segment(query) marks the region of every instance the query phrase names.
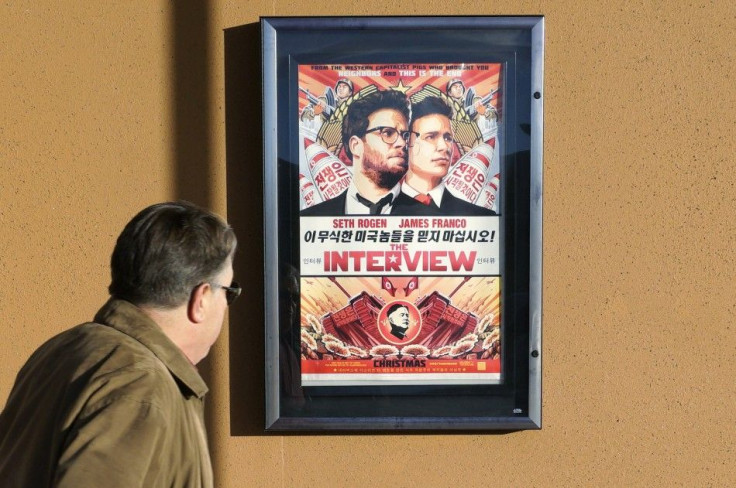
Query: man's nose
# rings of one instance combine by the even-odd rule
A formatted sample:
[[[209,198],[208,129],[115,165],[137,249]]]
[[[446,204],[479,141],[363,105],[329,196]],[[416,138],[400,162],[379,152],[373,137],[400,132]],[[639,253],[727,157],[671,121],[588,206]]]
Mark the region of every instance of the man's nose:
[[[441,151],[447,151],[450,147],[449,143],[446,141],[444,137],[439,137],[439,139],[437,145],[437,149]]]

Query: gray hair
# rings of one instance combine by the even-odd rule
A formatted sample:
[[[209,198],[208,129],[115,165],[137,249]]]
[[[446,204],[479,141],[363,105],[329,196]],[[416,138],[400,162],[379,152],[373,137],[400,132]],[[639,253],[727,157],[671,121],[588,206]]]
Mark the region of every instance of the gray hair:
[[[237,239],[231,227],[215,214],[188,202],[178,201],[152,205],[138,213],[126,226],[118,238],[111,259],[112,281],[108,290],[113,297],[123,299],[138,305],[147,305],[172,308],[187,302],[194,287],[210,280],[222,270],[228,258],[232,256],[237,245]]]

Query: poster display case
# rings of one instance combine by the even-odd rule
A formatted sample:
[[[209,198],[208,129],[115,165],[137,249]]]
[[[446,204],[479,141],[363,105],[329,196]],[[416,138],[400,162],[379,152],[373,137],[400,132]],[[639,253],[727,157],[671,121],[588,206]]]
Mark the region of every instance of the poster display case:
[[[541,353],[543,17],[334,17],[330,18],[262,18],[263,68],[266,381],[266,429],[314,431],[395,430],[508,430],[541,428]]]

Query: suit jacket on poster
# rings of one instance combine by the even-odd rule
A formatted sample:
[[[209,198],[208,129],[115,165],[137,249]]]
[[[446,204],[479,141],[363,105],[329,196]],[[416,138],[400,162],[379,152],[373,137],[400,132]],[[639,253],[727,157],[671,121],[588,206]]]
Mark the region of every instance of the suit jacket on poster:
[[[300,215],[303,216],[338,216],[345,215],[345,210],[347,194],[347,190],[336,197],[314,205],[305,209],[301,210]]]
[[[402,192],[394,201],[391,213],[397,215],[423,215],[454,216],[489,216],[496,215],[494,211],[475,205],[457,197],[445,189],[442,196],[442,203],[439,208],[433,203],[430,205],[426,205],[411,197]]]
[[[439,208],[435,205],[426,205],[418,201],[402,192],[392,203],[391,215],[413,216],[417,215],[456,216],[488,216],[497,215],[493,211],[473,204],[456,197],[445,188],[442,198],[442,204]],[[300,211],[300,216],[338,216],[345,215],[345,207],[347,195],[347,190],[336,197]]]

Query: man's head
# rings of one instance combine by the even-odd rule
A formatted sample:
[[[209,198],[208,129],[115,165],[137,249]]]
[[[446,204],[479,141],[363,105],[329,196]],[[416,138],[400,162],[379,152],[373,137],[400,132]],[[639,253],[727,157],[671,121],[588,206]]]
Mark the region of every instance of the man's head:
[[[343,78],[338,80],[335,86],[335,93],[338,99],[344,99],[352,95],[353,91],[353,84],[348,78]]]
[[[113,297],[123,299],[136,304],[166,309],[180,306],[188,301],[194,289],[200,284],[212,282],[230,267],[237,242],[234,232],[224,221],[214,214],[187,202],[180,201],[152,205],[138,213],[126,226],[117,241],[111,260],[112,281],[108,289]],[[229,286],[229,282],[216,284]]]
[[[390,189],[404,176],[407,167],[405,150],[406,142],[402,136],[406,131],[410,113],[408,100],[404,94],[398,91],[389,90],[375,92],[352,102],[348,108],[342,125],[342,139],[347,155],[353,159],[357,178],[359,174],[367,178],[380,188]]]
[[[460,79],[453,79],[448,82],[446,89],[446,93],[451,97],[456,99],[460,99],[464,95],[465,91],[465,87],[463,83]]]
[[[241,291],[232,281],[233,276],[232,259],[237,243],[233,230],[217,216],[188,202],[169,202],[150,206],[139,213],[127,224],[117,241],[111,260],[112,281],[109,290],[113,298],[126,300],[140,307],[142,311],[151,317],[172,342],[177,345],[192,363],[196,364],[206,356],[220,333],[227,307]]]
[[[409,173],[406,179],[418,178],[430,183],[430,188],[436,186],[447,173],[452,159],[454,140],[451,122],[452,108],[439,97],[427,97],[412,106],[412,120],[410,129],[411,135],[409,141]],[[412,182],[407,181],[418,190]]]
[[[404,338],[409,327],[409,311],[407,306],[402,304],[393,304],[388,310],[387,315],[391,329],[391,334],[401,339]]]

